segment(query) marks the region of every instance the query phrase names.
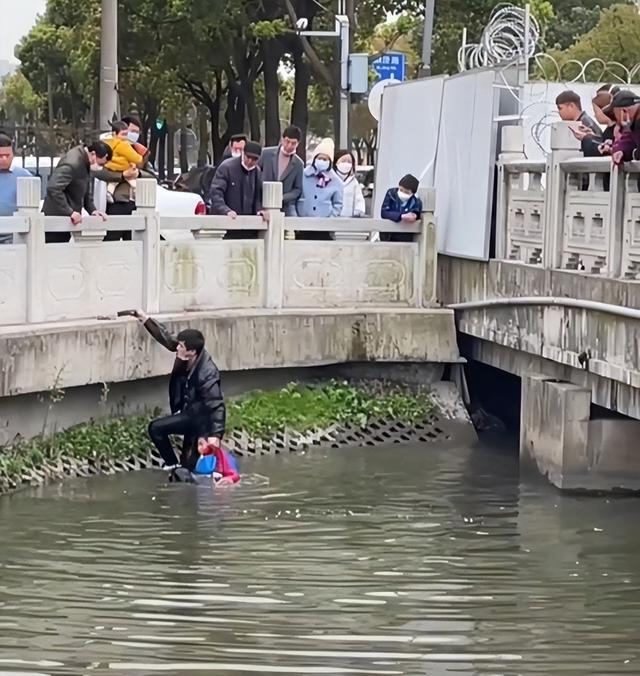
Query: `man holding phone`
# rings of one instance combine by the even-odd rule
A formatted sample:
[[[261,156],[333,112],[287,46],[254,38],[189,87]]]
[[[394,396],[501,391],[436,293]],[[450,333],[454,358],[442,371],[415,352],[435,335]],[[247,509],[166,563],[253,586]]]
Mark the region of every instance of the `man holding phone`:
[[[580,141],[588,135],[598,137],[602,137],[602,128],[583,110],[580,97],[575,91],[567,90],[557,96],[556,101],[557,110],[561,119],[566,122],[572,122],[577,124],[570,125],[573,132]]]

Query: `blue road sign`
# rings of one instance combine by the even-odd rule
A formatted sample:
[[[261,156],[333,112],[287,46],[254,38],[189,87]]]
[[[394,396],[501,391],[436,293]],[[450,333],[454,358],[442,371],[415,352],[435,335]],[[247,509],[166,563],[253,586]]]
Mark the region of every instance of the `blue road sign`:
[[[399,52],[390,52],[382,55],[372,62],[372,66],[380,80],[393,79],[400,81],[404,81],[405,77],[406,63],[406,54]]]

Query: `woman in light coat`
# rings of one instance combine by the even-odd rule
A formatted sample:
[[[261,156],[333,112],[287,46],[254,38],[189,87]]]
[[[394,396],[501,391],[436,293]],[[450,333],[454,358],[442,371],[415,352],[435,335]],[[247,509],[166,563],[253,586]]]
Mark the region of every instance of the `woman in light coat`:
[[[333,169],[334,143],[332,139],[324,138],[314,151],[312,161],[305,169],[303,175],[303,189],[302,196],[298,203],[297,211],[300,217],[339,217],[342,211],[343,201],[343,184]]]
[[[335,170],[343,185],[343,204],[341,216],[350,218],[357,217],[361,217],[365,215],[365,201],[361,185],[356,176],[356,170],[357,166],[354,154],[347,150],[339,150],[336,154]]]

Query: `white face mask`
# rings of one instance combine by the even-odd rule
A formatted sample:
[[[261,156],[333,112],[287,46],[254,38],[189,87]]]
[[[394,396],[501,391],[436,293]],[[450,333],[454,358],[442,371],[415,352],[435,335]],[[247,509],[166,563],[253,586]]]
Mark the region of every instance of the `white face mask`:
[[[235,157],[239,157],[242,155],[242,151],[240,150],[234,150],[232,151],[231,152],[231,156],[235,158]]]
[[[328,170],[330,166],[330,162],[327,160],[321,159],[317,159],[314,163],[316,170],[320,172],[324,172]]]
[[[411,197],[412,195],[409,193],[403,192],[403,191],[399,189],[398,192],[398,197],[400,201],[404,203],[408,201]]]
[[[139,141],[140,134],[136,132],[129,131],[127,135],[128,140],[132,143],[137,143],[138,139]]]
[[[352,170],[353,166],[351,162],[345,161],[341,162],[337,162],[337,169],[341,174],[346,175],[350,174]]]

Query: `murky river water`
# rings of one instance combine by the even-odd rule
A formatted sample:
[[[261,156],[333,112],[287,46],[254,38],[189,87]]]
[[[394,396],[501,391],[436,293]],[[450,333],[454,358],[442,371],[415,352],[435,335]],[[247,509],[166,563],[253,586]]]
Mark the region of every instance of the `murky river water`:
[[[405,675],[640,674],[640,500],[564,497],[535,479],[519,481],[516,457],[492,450],[422,448],[357,449],[245,460],[242,468],[249,478],[236,488],[214,492],[208,487],[164,484],[162,473],[152,472],[79,480],[0,499],[0,674],[400,674]]]

